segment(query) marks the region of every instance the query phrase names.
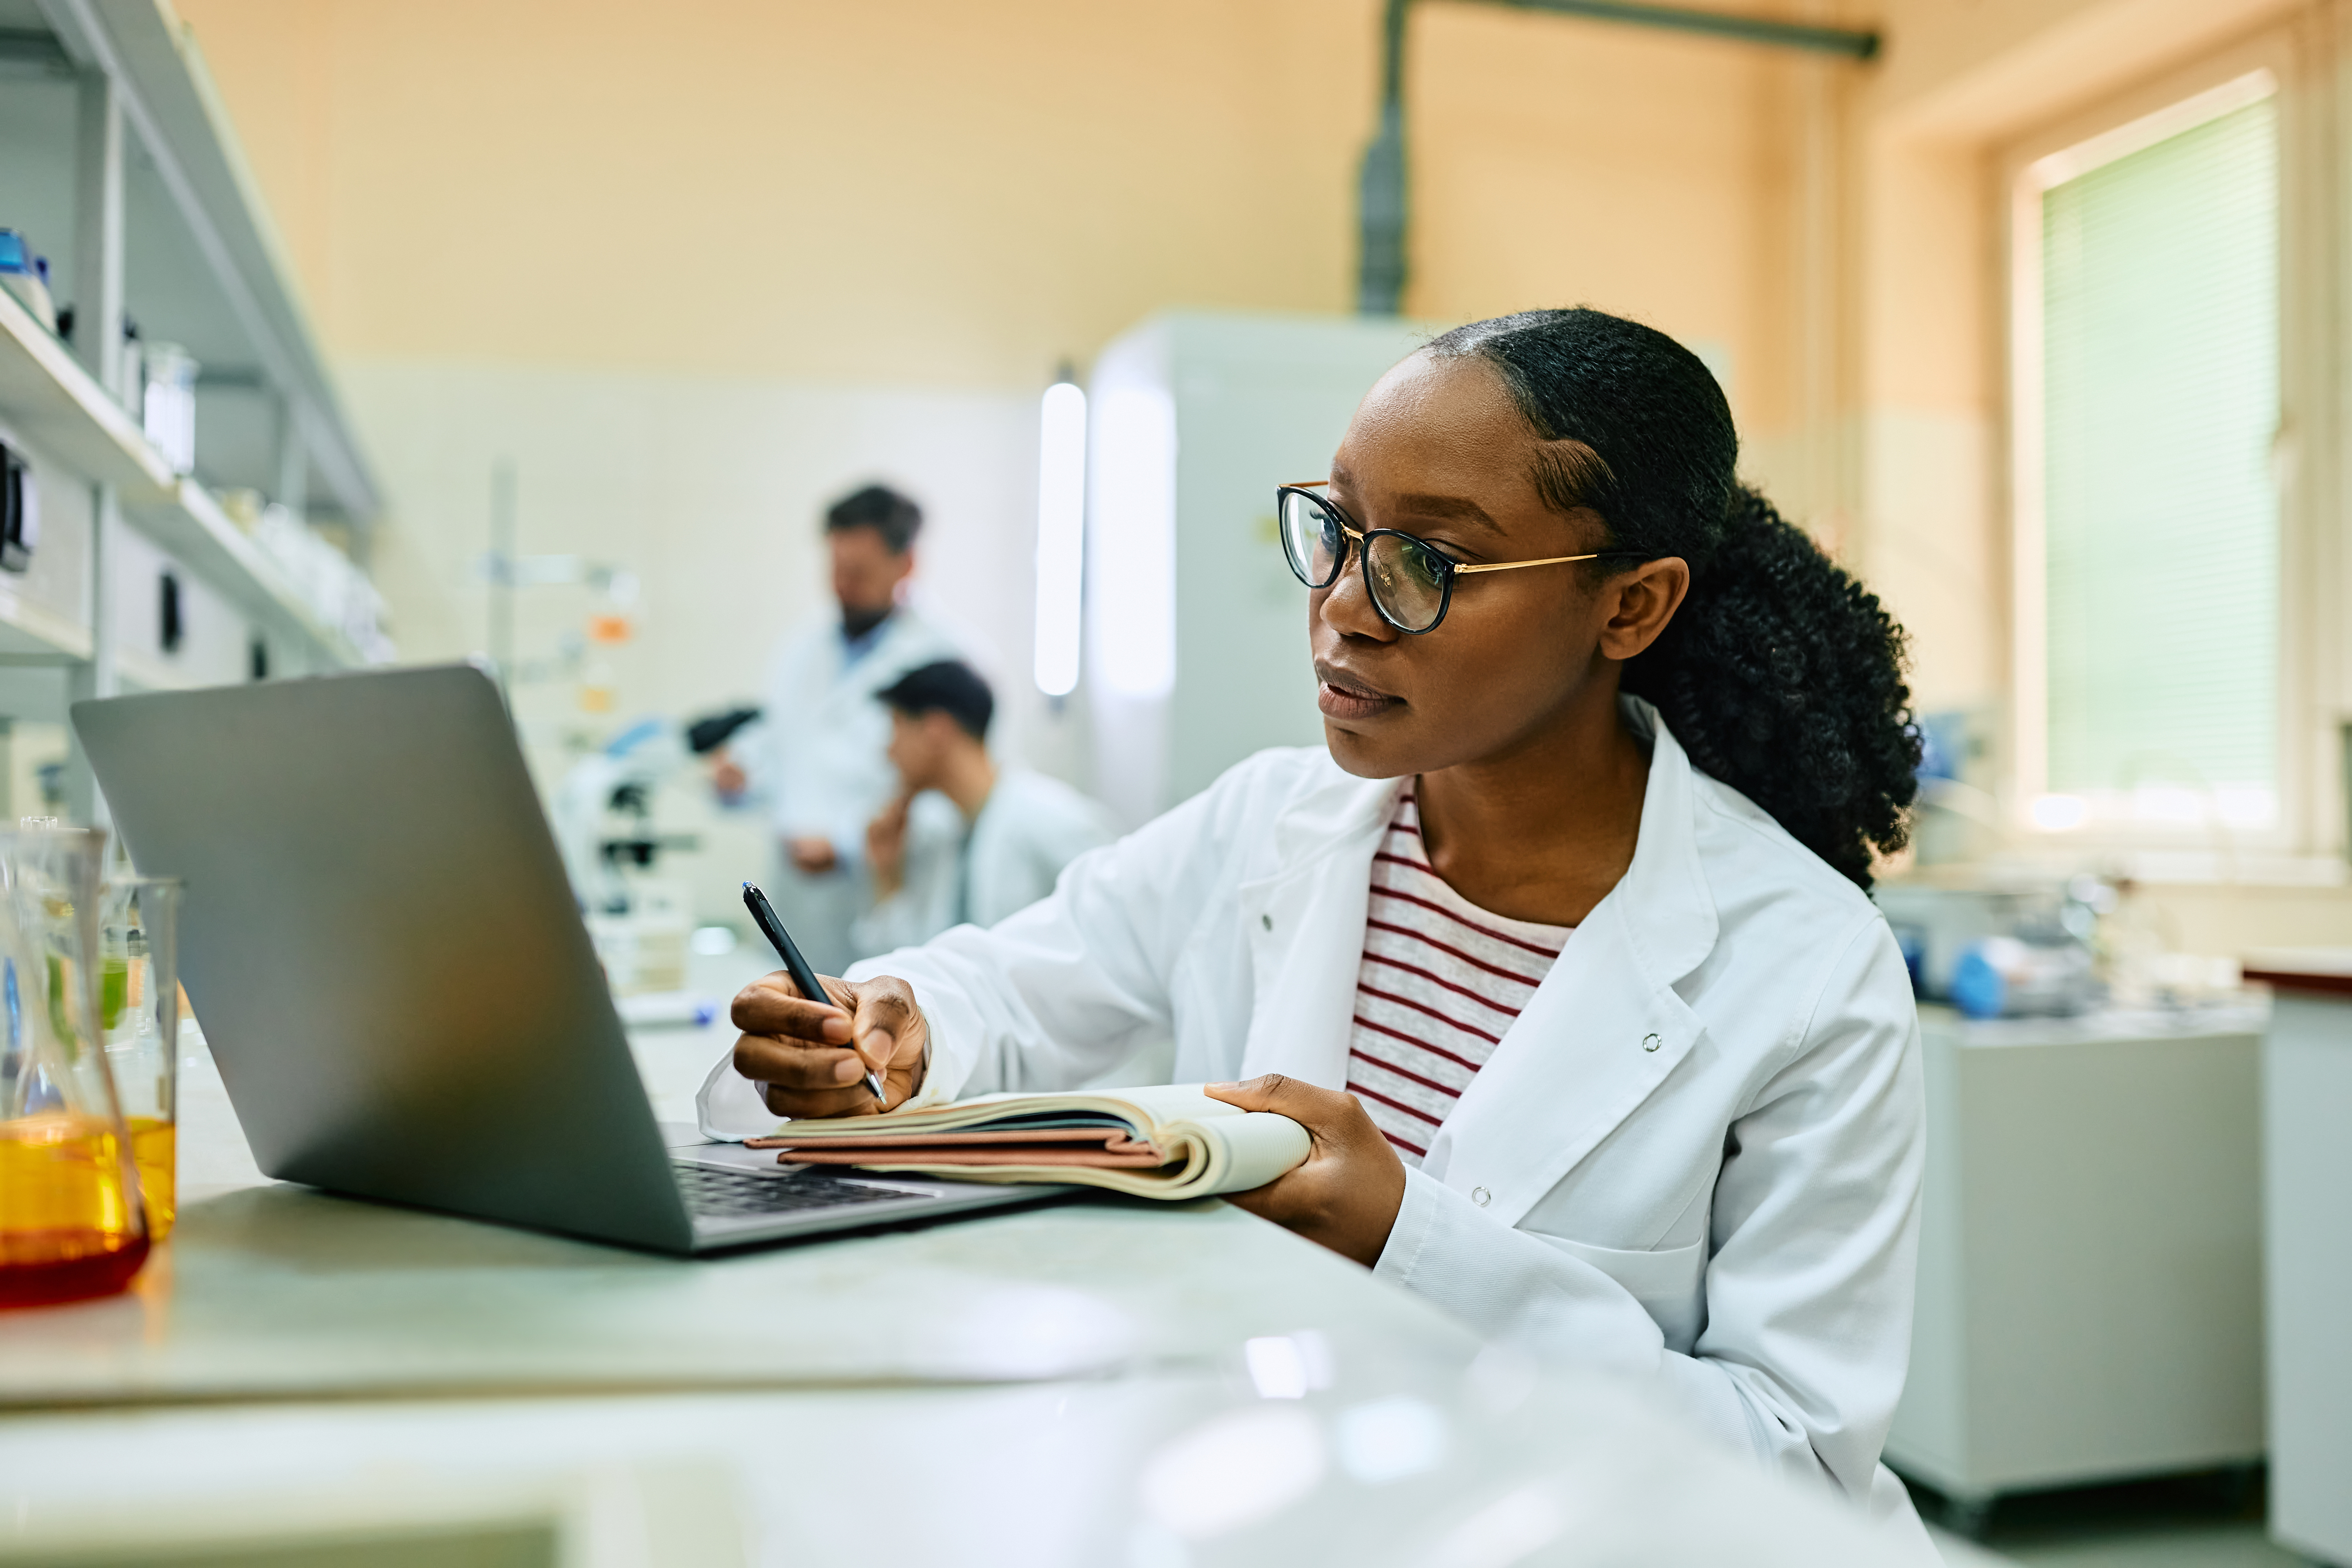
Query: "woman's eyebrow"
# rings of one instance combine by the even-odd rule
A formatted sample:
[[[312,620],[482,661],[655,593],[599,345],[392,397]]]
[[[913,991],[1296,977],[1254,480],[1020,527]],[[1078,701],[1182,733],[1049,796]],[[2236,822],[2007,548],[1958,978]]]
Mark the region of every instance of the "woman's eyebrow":
[[[1395,510],[1401,512],[1423,517],[1471,523],[1499,534],[1504,531],[1486,511],[1475,502],[1463,497],[1414,494],[1407,494],[1396,498]]]
[[[1394,507],[1398,511],[1426,518],[1465,521],[1498,534],[1505,531],[1480,505],[1465,498],[1416,493],[1398,497]],[[1352,489],[1352,477],[1346,468],[1335,463],[1330,471],[1330,483],[1336,489]]]

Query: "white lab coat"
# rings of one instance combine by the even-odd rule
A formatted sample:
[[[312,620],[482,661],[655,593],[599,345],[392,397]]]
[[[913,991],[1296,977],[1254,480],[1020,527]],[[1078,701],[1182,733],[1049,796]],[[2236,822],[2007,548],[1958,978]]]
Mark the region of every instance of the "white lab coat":
[[[762,726],[772,752],[768,780],[773,825],[781,837],[824,836],[846,861],[862,859],[866,826],[898,791],[897,773],[885,754],[890,737],[889,715],[875,695],[917,667],[963,657],[952,640],[909,607],[900,606],[879,626],[875,644],[853,664],[838,622],[831,620],[782,641],[772,661]]]
[[[903,605],[877,627],[874,644],[855,662],[849,659],[838,620],[829,619],[780,642],[772,658],[761,726],[770,752],[758,770],[777,840],[820,836],[832,840],[841,868],[819,877],[803,876],[781,856],[768,889],[782,920],[810,960],[825,973],[836,973],[860,952],[850,936],[852,924],[871,900],[863,863],[865,827],[899,787],[886,753],[891,730],[888,711],[875,695],[915,668],[963,656],[947,635]]]
[[[1913,999],[1899,950],[1873,903],[1737,792],[1695,770],[1649,704],[1626,700],[1628,722],[1655,738],[1635,856],[1626,875],[1585,920],[1409,1177],[1378,1274],[1416,1289],[1494,1339],[1625,1373],[1697,1424],[1783,1473],[1831,1483],[1927,1546],[1901,1484],[1877,1463],[1907,1365],[1923,1147],[1920,1053]],[[1276,1071],[1322,1086],[1343,1086],[1373,858],[1401,785],[1349,777],[1319,750],[1260,752],[1185,805],[1066,869],[1054,897],[987,931],[966,928],[851,968],[907,978],[929,1021],[934,1058],[921,1100],[1077,1084],[1156,1034],[1173,1033],[1175,1081],[1229,1080]],[[714,1073],[708,1112],[763,1116],[748,1085]]]
[[[865,953],[919,944],[961,922],[989,927],[1051,893],[1063,868],[1083,852],[1110,843],[1118,835],[1107,808],[1059,780],[1020,769],[1001,769],[994,785],[969,828],[951,801],[930,792],[918,797],[909,814],[902,888],[863,915],[853,928],[854,945]]]

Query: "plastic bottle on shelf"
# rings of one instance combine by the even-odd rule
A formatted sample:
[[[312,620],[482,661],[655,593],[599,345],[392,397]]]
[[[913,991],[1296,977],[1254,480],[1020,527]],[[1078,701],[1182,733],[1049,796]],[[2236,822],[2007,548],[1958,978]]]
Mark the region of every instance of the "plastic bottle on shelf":
[[[144,345],[144,392],[141,416],[145,433],[176,474],[190,474],[195,467],[195,384],[200,365],[182,345],[156,340]]]

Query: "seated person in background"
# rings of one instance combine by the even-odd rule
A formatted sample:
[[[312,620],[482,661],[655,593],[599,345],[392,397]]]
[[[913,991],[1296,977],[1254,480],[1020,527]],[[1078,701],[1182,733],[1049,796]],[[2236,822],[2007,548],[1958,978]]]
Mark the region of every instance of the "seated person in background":
[[[876,695],[891,712],[892,731],[887,755],[899,774],[900,791],[866,828],[866,850],[877,903],[851,929],[855,950],[871,954],[920,943],[960,924],[988,926],[1050,894],[1063,868],[1084,851],[1112,841],[1117,832],[1104,807],[1058,780],[1016,769],[998,769],[984,745],[994,703],[987,684],[965,664],[947,659],[915,668]]]

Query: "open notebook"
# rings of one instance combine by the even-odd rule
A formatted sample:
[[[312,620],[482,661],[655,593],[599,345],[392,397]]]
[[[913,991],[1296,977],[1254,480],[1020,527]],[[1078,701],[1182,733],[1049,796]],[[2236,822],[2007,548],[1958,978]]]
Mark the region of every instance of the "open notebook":
[[[773,1135],[748,1140],[749,1147],[779,1149],[785,1163],[837,1164],[985,1182],[1084,1184],[1153,1198],[1185,1199],[1262,1186],[1307,1159],[1310,1139],[1301,1124],[1281,1114],[1247,1111],[1206,1096],[1201,1085],[1172,1085],[1064,1094],[994,1094],[928,1109],[866,1117],[787,1121]]]

